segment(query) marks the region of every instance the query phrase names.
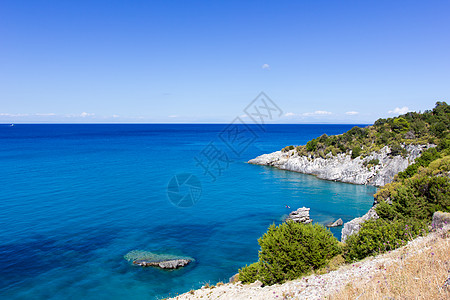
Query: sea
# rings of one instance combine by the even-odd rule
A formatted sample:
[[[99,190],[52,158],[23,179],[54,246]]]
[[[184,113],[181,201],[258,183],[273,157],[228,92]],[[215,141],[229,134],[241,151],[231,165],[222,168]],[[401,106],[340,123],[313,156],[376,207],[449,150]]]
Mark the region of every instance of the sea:
[[[311,218],[317,223],[326,224],[340,218],[345,222],[363,215],[372,205],[375,187],[320,180],[314,176],[245,163],[250,159],[262,154],[277,151],[288,145],[300,145],[325,133],[330,135],[343,133],[356,125],[320,125],[170,124],[15,124],[0,124],[0,299],[161,299],[196,289],[207,283],[227,282],[240,268],[258,260],[258,240],[271,224],[280,224],[285,216],[299,207],[309,207]],[[123,257],[132,250],[148,251],[157,254],[193,257],[194,261],[182,269],[171,270],[135,266]],[[332,228],[331,232],[339,239],[341,228]]]

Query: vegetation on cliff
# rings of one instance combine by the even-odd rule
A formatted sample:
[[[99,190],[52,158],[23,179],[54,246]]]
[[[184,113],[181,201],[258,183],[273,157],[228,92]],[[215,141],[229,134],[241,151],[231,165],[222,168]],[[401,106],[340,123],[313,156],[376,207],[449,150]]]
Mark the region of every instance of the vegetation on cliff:
[[[364,222],[358,234],[350,236],[347,240],[345,248],[345,256],[347,261],[358,260],[370,255],[375,255],[404,245],[407,241],[427,232],[433,213],[437,211],[450,212],[450,155],[445,155],[450,150],[445,148],[443,152],[435,152],[431,157],[445,156],[430,162],[426,159],[418,159],[412,168],[398,175],[393,182],[382,187],[374,196],[377,203],[375,209],[380,219]],[[428,167],[422,167],[424,163]]]
[[[404,147],[408,144],[432,144],[437,146],[427,150],[411,165],[404,171],[396,175],[393,182],[384,186],[374,195],[378,219],[364,222],[358,233],[349,237],[343,247],[344,258],[349,262],[395,249],[406,244],[409,240],[428,232],[432,214],[438,210],[450,213],[450,106],[443,102],[437,102],[435,109],[419,113],[411,112],[398,117],[378,120],[371,126],[363,128],[355,127],[343,134],[334,136],[323,135],[310,141],[304,146],[287,146],[281,151],[286,152],[295,149],[298,154],[324,157],[328,154],[351,153],[353,158],[378,150],[387,145],[391,150],[391,155],[408,155]],[[338,241],[321,225],[304,225],[289,222],[278,226],[272,225],[264,236],[258,240],[261,247],[258,262],[239,270],[239,279],[244,282],[259,280],[265,284],[272,284],[295,278],[324,266],[341,251]],[[366,164],[377,165],[378,161],[374,159]]]
[[[321,157],[325,158],[328,154],[336,155],[340,153],[352,154],[352,159],[362,155],[364,156],[374,151],[378,151],[385,146],[389,146],[392,156],[399,155],[407,156],[406,151],[402,145],[414,144],[419,145],[446,143],[450,143],[450,138],[446,138],[450,129],[450,106],[445,102],[437,102],[436,107],[432,110],[428,110],[423,113],[409,112],[403,115],[397,117],[384,119],[379,119],[372,125],[363,128],[356,126],[344,134],[329,136],[325,134],[310,141],[306,145],[298,146],[287,146],[281,150],[284,152],[295,149],[299,155],[310,155],[313,157]]]
[[[426,151],[411,165],[404,171],[396,175],[393,182],[385,185],[374,196],[376,204],[375,210],[380,219],[365,222],[358,234],[349,237],[346,244],[344,254],[348,262],[394,249],[402,245],[407,241],[427,232],[433,213],[437,211],[450,212],[450,135],[449,131],[450,107],[444,102],[438,102],[433,110],[422,114],[412,113],[407,114],[413,122],[408,122],[410,128],[415,128],[416,135],[421,139],[425,138],[438,146]]]

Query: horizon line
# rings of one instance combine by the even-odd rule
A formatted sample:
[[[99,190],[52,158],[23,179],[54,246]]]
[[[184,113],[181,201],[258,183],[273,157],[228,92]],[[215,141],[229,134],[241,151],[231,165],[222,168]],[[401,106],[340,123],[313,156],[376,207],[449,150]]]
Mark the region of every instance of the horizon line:
[[[5,123],[0,123],[0,125],[95,125],[99,124],[108,125],[112,125],[116,124],[121,125],[133,124],[152,125],[164,124],[171,125],[215,125],[225,125],[234,124],[231,122],[97,122],[89,123],[77,122],[73,123],[63,122],[26,122],[7,122]],[[268,123],[262,124],[252,123],[248,123],[236,124],[239,125],[254,125],[258,126],[271,125],[370,125],[374,123],[333,123],[328,123]]]

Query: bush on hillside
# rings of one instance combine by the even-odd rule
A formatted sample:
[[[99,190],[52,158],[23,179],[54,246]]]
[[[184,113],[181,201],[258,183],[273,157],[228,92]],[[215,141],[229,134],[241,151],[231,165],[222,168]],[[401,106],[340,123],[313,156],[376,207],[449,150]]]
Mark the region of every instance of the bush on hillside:
[[[395,249],[406,244],[408,241],[413,239],[420,234],[425,234],[427,229],[424,222],[414,221],[406,221],[402,220],[390,221],[379,218],[381,219],[365,221],[358,233],[348,237],[344,250],[344,256],[347,262],[350,262],[362,259],[368,256],[375,255]]]
[[[255,282],[258,278],[259,266],[259,262],[257,262],[250,265],[247,265],[241,269],[239,269],[239,280],[244,283],[251,283]]]
[[[392,123],[392,131],[396,133],[406,133],[408,130],[410,126],[406,119],[402,117],[401,117],[394,119]]]
[[[289,221],[278,226],[271,225],[268,230],[258,241],[261,247],[259,254],[259,266],[258,279],[266,285],[278,283],[297,278],[303,274],[319,268],[325,266],[330,259],[341,252],[337,239],[324,227],[318,224],[302,224]]]
[[[360,155],[362,149],[358,146],[356,146],[352,148],[352,156],[351,154],[352,159],[356,158],[356,157],[360,156]]]
[[[387,220],[402,219],[406,220],[410,219],[423,220],[429,221],[435,211],[450,211],[450,180],[448,176],[450,169],[450,156],[445,157],[431,162],[426,157],[422,160],[419,160],[418,164],[427,163],[427,168],[420,167],[416,174],[410,178],[403,179],[399,176],[398,181],[387,185],[380,189],[375,196],[379,204],[376,209],[377,214],[382,218]],[[388,198],[392,204],[387,203]]]

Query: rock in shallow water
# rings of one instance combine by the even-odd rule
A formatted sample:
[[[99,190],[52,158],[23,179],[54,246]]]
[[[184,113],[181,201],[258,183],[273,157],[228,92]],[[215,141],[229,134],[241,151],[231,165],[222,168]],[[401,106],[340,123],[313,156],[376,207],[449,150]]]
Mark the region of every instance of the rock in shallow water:
[[[303,208],[299,208],[295,211],[291,212],[287,218],[286,217],[286,221],[291,220],[295,222],[307,224],[312,222],[314,220],[310,219],[309,214],[310,208],[302,207]]]
[[[139,250],[134,250],[127,253],[124,257],[125,259],[135,265],[146,267],[150,266],[154,267],[158,267],[162,269],[175,269],[186,266],[188,264],[194,261],[194,259],[189,257],[185,257],[168,254],[158,254],[147,251]]]
[[[161,261],[159,262],[155,261],[139,260],[133,261],[133,264],[145,267],[151,266],[158,267],[164,269],[176,269],[180,267],[184,267],[185,266],[191,262],[191,260],[187,259],[177,259],[175,260],[171,260]]]
[[[330,223],[325,226],[329,227],[335,227],[342,226],[343,224],[343,220],[340,218],[338,219],[334,222]]]

